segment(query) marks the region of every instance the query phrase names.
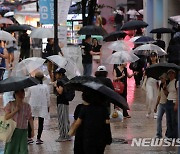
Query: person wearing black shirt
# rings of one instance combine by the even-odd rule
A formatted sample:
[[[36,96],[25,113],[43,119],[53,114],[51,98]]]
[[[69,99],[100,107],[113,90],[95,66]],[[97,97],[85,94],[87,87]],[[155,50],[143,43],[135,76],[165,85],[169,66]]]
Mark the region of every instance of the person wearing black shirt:
[[[156,35],[157,39],[156,42],[154,44],[160,47],[164,50],[165,50],[165,43],[162,39],[161,41],[161,34],[159,33],[157,33],[157,37]]]
[[[79,108],[78,117],[75,121],[70,130],[68,134],[72,136],[75,132],[75,138],[79,138],[79,146],[81,143],[81,146],[76,147],[83,153],[77,153],[80,154],[104,154],[104,152],[106,145],[110,145],[112,141],[112,138],[110,126],[109,115],[107,109],[103,104],[105,100],[104,96],[92,91],[84,91],[82,95],[82,99],[84,100],[87,105],[82,105],[77,108]],[[81,129],[81,133],[79,133],[79,128]]]
[[[82,62],[84,70],[84,71],[83,75],[87,76],[91,76],[92,72],[92,55],[98,55],[98,53],[94,52],[93,53],[91,42],[91,37],[90,35],[86,35],[86,38],[82,45],[82,51],[83,49],[82,58]]]
[[[68,135],[69,127],[70,129],[69,120],[69,101],[66,99],[65,94],[63,88],[64,90],[64,81],[68,82],[69,80],[66,76],[65,74],[66,70],[62,68],[58,68],[55,72],[55,76],[57,80],[54,84],[55,89],[56,87],[57,95],[57,110],[58,118],[59,134],[59,138],[55,141],[58,142],[70,141],[71,139]]]
[[[46,46],[45,52],[46,50],[46,56],[49,57],[47,56],[59,55],[59,54],[63,56],[63,54],[59,46],[58,45],[58,50],[56,51],[54,51],[54,39],[52,38],[48,38],[47,40],[48,42]],[[48,70],[50,77],[52,83],[54,80],[54,74],[53,76],[54,67],[53,63],[50,61],[48,61]]]
[[[19,40],[21,46],[20,51],[20,56],[19,61],[23,60],[25,58],[29,58],[30,54],[30,38],[27,33],[27,31],[22,31],[24,32],[20,35]]]

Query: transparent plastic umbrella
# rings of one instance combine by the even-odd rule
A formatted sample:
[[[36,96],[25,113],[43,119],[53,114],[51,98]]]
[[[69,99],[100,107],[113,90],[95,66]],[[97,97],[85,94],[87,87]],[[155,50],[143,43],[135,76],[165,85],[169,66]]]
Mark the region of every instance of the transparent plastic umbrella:
[[[36,57],[30,57],[32,58],[28,58],[23,60],[15,66],[14,70],[12,72],[13,75],[16,76],[28,75],[32,73],[36,70],[40,68],[44,63],[46,60],[42,58]]]
[[[30,37],[33,38],[40,38],[38,39],[47,38],[54,38],[54,32],[53,28],[38,28],[34,29],[30,34]]]
[[[14,24],[12,20],[11,19],[2,17],[1,19],[0,17],[0,24]]]
[[[121,64],[129,62],[134,62],[138,60],[139,58],[135,55],[131,53],[129,53],[126,51],[118,51],[120,52],[116,52],[112,54],[112,55],[107,58],[106,63],[111,64]]]
[[[132,49],[132,53],[134,53],[138,55],[143,55],[150,56],[148,55],[152,52],[149,51],[155,51],[158,55],[159,56],[165,55],[168,54],[164,51],[166,50],[164,50],[158,46],[153,44],[145,44],[143,45],[142,45],[138,47],[133,50]]]
[[[129,41],[119,40],[117,41],[111,42],[107,44],[107,47],[112,50],[115,51],[119,51],[123,50],[126,51],[130,51],[134,45],[133,43]]]
[[[79,70],[76,65],[70,58],[66,58],[59,55],[52,55],[54,56],[50,56],[46,58],[51,61],[53,63],[57,65],[58,67],[66,69],[66,73],[68,74],[66,74],[69,79],[76,76],[80,76],[81,75]]]
[[[7,41],[15,41],[16,39],[9,33],[5,31],[1,30],[0,31],[0,40]]]

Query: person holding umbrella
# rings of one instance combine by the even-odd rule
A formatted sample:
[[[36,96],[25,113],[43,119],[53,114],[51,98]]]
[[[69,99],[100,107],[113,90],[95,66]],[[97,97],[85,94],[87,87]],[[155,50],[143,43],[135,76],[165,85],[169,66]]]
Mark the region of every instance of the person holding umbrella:
[[[117,67],[114,67],[113,74],[114,75],[113,78],[114,81],[120,81],[124,83],[124,90],[122,94],[119,95],[122,95],[127,101],[127,78],[130,78],[136,74],[136,72],[134,72],[134,73],[130,75],[127,71],[126,65],[127,65],[126,63],[124,64],[117,65]],[[124,118],[130,118],[132,117],[128,114],[127,109],[123,109],[123,114]]]
[[[104,96],[94,91],[88,91],[88,90],[83,92],[82,97],[83,101],[87,104],[82,106],[81,105],[81,109],[78,115],[78,117],[75,121],[70,130],[68,134],[71,136],[76,132],[79,134],[75,134],[75,138],[79,137],[80,134],[78,132],[81,130],[81,137],[80,135],[79,141],[82,144],[80,148],[81,153],[77,153],[80,154],[103,154],[105,150],[105,148],[107,144],[111,144],[112,140],[111,134],[110,125],[109,115],[107,109],[104,105],[103,103],[106,101]]]
[[[83,42],[82,46],[84,46],[82,50],[83,50],[82,56],[82,60],[84,71],[83,75],[84,74],[86,76],[91,76],[92,72],[92,56],[95,55],[99,55],[99,52],[94,52],[91,44],[91,35],[86,35],[85,41]]]
[[[71,140],[70,135],[69,137],[68,132],[70,127],[69,116],[69,102],[65,96],[65,92],[64,87],[65,82],[68,82],[69,80],[66,75],[65,76],[66,70],[63,68],[57,68],[55,72],[56,82],[54,82],[54,86],[56,90],[57,94],[57,109],[58,119],[59,133],[59,138],[54,141],[59,142],[69,141]]]
[[[48,85],[44,84],[43,85],[44,74],[41,72],[39,71],[35,73],[35,78],[41,83],[39,84],[38,84],[29,88],[28,88],[27,92],[27,96],[28,102],[31,106],[32,110],[32,115],[34,120],[34,117],[38,117],[38,131],[36,144],[43,144],[43,140],[42,142],[41,137],[43,130],[44,122],[44,118],[45,118],[49,119],[50,117],[49,113],[50,101],[50,94]],[[31,137],[31,127],[29,123],[28,125],[28,144],[30,144],[34,142],[32,138]]]
[[[14,96],[15,100],[8,103],[5,108],[5,116],[6,120],[10,119],[11,117],[15,122],[16,120],[17,125],[10,142],[6,143],[5,147],[4,154],[18,154],[22,153],[24,154],[28,154],[27,138],[27,134],[28,120],[30,124],[32,129],[31,133],[31,137],[34,137],[34,128],[31,110],[31,108],[29,104],[24,102],[25,93],[24,89],[19,89],[21,90],[17,90],[14,92]]]

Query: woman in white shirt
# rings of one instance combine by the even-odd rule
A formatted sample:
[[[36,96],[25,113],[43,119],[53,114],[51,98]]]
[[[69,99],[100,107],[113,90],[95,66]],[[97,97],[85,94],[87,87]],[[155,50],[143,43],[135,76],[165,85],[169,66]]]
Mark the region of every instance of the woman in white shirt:
[[[43,80],[44,76],[42,72],[37,72],[34,77],[40,81],[40,84],[30,87],[27,91],[27,95],[28,101],[31,106],[32,112],[32,116],[34,117],[38,117],[38,132],[36,144],[43,144],[43,141],[41,139],[41,135],[43,130],[44,118],[45,118],[49,119],[50,117],[49,113],[50,99],[50,94],[48,85],[44,84],[43,85]],[[33,143],[33,140],[30,138],[31,134],[31,129],[32,128],[28,127],[28,144]]]

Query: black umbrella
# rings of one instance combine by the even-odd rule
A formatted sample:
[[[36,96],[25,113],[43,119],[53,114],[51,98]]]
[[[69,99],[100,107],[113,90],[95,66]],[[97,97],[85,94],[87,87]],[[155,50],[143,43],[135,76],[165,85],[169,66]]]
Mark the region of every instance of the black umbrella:
[[[132,30],[140,28],[144,28],[148,26],[149,25],[145,22],[140,20],[133,20],[126,22],[121,28],[121,30]]]
[[[32,30],[34,27],[30,25],[25,24],[23,25],[13,25],[9,26],[4,30],[10,32],[19,31]]]
[[[92,25],[87,25],[89,26],[85,26],[81,28],[78,32],[78,34],[85,35],[99,35],[103,36],[107,35],[107,33],[105,29],[100,26]]]
[[[108,42],[112,41],[116,41],[120,38],[124,38],[127,34],[125,32],[121,31],[115,31],[117,32],[113,32],[108,34],[104,37],[103,41]]]
[[[167,73],[168,70],[171,69],[175,70],[176,72],[180,71],[180,66],[177,65],[173,63],[157,63],[159,64],[154,64],[149,66],[149,67],[146,68],[146,73],[148,77],[152,77],[156,79],[160,79],[159,78],[163,73]]]
[[[148,36],[141,36],[141,37],[135,40],[134,43],[137,44],[142,44],[149,43],[153,43],[156,41],[154,39]]]
[[[24,76],[26,77],[10,77],[4,80],[0,81],[0,93],[6,92],[19,90],[35,85],[39,83],[40,82],[36,79],[32,77],[28,77]]]
[[[99,93],[99,94],[105,96],[103,97],[108,99],[106,100],[109,100],[114,104],[120,107],[121,108],[129,109],[129,107],[127,101],[121,96],[113,90],[110,88],[102,84],[98,81],[90,81],[84,82],[86,79],[81,82],[81,80],[77,80],[77,81],[73,79],[71,80],[67,83],[65,85],[66,88],[68,88],[84,92],[89,91],[95,92],[96,94]],[[93,79],[92,77],[90,80]],[[94,99],[96,99],[95,97]]]
[[[153,29],[149,32],[152,33],[161,33],[159,34],[166,33],[175,33],[175,31],[169,28],[165,28],[161,27],[163,28],[159,28]]]

